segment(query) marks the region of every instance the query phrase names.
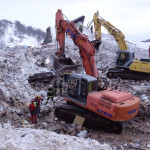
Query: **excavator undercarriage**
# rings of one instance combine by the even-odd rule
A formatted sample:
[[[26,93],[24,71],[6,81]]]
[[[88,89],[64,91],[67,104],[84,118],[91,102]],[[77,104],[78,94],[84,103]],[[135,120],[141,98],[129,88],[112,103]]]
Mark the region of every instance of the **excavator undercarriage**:
[[[139,72],[133,71],[126,69],[115,68],[112,68],[108,69],[107,77],[110,78],[115,78],[119,77],[123,79],[127,79],[138,80],[150,80],[150,74],[149,73]]]
[[[107,119],[86,109],[82,108],[81,107],[76,105],[72,103],[69,103],[69,105],[65,104],[57,107],[55,110],[55,115],[56,117],[71,123],[73,122],[76,116],[77,115],[83,117],[85,120],[83,126],[85,126],[89,128],[92,128],[97,129],[101,128],[113,133],[120,134],[122,131],[123,127],[122,122],[115,122]]]

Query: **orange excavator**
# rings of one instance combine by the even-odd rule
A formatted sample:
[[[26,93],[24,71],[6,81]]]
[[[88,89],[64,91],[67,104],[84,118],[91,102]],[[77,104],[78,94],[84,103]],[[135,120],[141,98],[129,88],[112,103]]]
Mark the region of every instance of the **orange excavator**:
[[[68,82],[67,93],[63,96],[67,102],[67,104],[56,107],[55,112],[55,116],[59,118],[67,120],[72,122],[77,114],[78,115],[86,119],[85,120],[83,125],[98,127],[108,127],[112,132],[117,133],[121,133],[122,129],[122,122],[130,119],[136,116],[139,110],[140,102],[139,98],[133,96],[130,92],[126,92],[117,90],[112,90],[108,88],[104,90],[98,91],[98,73],[96,68],[95,55],[95,50],[93,46],[86,36],[81,33],[74,24],[73,22],[70,22],[64,19],[63,15],[61,10],[58,10],[56,14],[56,26],[57,40],[59,43],[60,49],[56,52],[57,56],[64,56],[65,50],[64,52],[65,44],[65,31],[70,36],[73,41],[79,48],[79,52],[82,59],[86,74],[72,74]]]

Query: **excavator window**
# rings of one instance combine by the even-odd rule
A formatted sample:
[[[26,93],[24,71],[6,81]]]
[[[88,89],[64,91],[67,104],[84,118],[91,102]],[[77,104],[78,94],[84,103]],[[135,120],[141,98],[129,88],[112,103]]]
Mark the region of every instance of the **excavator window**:
[[[73,98],[77,98],[78,96],[79,83],[79,79],[73,78],[70,80],[68,91],[68,95]]]
[[[129,53],[127,53],[121,52],[120,54],[119,52],[119,56],[117,60],[117,65],[122,66],[127,62],[129,61],[130,57]]]
[[[95,91],[97,91],[97,81],[91,81],[93,82],[89,82],[88,85],[88,93]]]
[[[87,80],[83,79],[81,79],[81,89],[80,94],[81,98],[87,98]]]

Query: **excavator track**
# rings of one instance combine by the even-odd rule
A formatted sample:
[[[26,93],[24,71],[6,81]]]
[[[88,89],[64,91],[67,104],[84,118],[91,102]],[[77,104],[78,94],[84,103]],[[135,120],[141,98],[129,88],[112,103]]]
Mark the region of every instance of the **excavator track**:
[[[105,118],[90,111],[80,107],[76,105],[70,105],[67,104],[63,105],[56,107],[55,111],[55,115],[56,117],[71,123],[73,122],[76,115],[80,116],[84,118],[85,118],[85,120],[83,126],[85,126],[89,128],[95,128],[93,129],[103,128],[109,131],[114,133],[119,134],[121,133],[123,128],[122,126],[122,122],[114,122]]]
[[[127,70],[128,69],[124,70],[126,69],[112,68],[111,68],[108,70],[107,77],[110,78],[115,78],[119,77],[123,79],[127,79],[140,80],[150,80],[150,74],[148,73],[139,72]]]

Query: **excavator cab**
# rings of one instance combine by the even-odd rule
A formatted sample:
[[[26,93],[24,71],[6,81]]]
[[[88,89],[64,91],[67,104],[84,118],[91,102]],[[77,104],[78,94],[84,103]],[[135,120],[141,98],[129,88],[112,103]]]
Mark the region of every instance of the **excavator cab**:
[[[71,101],[75,103],[78,103],[85,106],[87,102],[87,97],[89,93],[96,92],[97,90],[97,79],[94,77],[90,76],[86,74],[75,74],[71,76],[68,83],[67,96],[67,98]]]
[[[125,69],[129,69],[130,64],[134,61],[135,57],[133,52],[126,50],[128,51],[121,51],[121,50],[117,52],[116,67],[119,68]]]

